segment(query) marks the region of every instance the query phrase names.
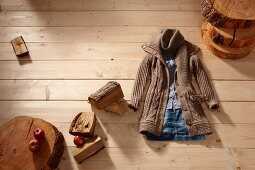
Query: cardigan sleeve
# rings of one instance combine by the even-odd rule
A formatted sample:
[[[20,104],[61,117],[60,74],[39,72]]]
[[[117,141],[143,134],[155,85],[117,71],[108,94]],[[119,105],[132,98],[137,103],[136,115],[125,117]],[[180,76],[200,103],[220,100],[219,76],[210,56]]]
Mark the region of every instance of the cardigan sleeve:
[[[135,80],[133,90],[131,96],[131,101],[128,106],[135,111],[136,111],[139,109],[140,103],[144,94],[144,92],[146,85],[147,80],[151,75],[151,69],[152,57],[148,55],[146,56],[145,56],[138,69],[138,71]]]
[[[191,68],[194,76],[200,89],[200,90],[205,97],[206,101],[206,103],[209,109],[213,110],[218,108],[219,106],[218,102],[216,101],[215,97],[210,81],[204,68],[203,65],[197,55],[192,55],[190,59]]]

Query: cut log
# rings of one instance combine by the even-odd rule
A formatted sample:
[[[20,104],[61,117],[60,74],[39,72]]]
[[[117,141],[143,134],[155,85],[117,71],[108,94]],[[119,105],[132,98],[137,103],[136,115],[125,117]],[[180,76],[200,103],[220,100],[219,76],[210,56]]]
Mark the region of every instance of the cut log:
[[[243,18],[237,17],[239,18],[229,17],[223,14],[228,12],[221,13],[214,8],[214,4],[217,4],[218,7],[221,2],[217,3],[216,0],[203,0],[201,4],[201,8],[203,16],[213,25],[217,27],[232,28],[247,28],[254,24],[255,22],[255,20],[250,18],[254,18],[252,17]],[[254,11],[254,5],[251,5],[249,11],[252,10]],[[233,11],[231,10],[228,15],[232,13]],[[221,8],[225,8],[223,5]],[[227,0],[229,1],[231,0]],[[230,8],[229,6],[228,8]],[[240,4],[241,6],[241,3]]]
[[[27,56],[29,52],[22,36],[21,36],[14,38],[11,42],[11,43],[15,52],[16,56],[22,57],[23,56]]]
[[[244,29],[234,29],[228,28],[230,29],[224,28],[218,28],[210,24],[209,22],[205,21],[203,23],[204,30],[205,29],[207,30],[210,37],[215,44],[226,46],[239,48],[242,47],[254,46],[255,44],[255,24],[252,25],[254,26]],[[250,34],[249,36],[247,35]]]
[[[127,108],[127,104],[128,105],[125,99],[122,98],[122,99],[116,102],[113,102],[113,103],[109,105],[104,108],[107,112],[108,111],[116,113],[120,115],[122,115],[126,112]]]
[[[255,0],[214,0],[213,7],[222,14],[230,18],[240,19],[249,20],[255,20]]]
[[[240,48],[237,48],[229,47],[217,44],[214,43],[210,36],[206,26],[206,23],[203,23],[202,26],[202,33],[201,31],[203,41],[205,45],[206,45],[209,50],[210,51],[217,56],[221,58],[228,59],[237,59],[242,58],[246,56],[253,50],[253,46],[244,47]]]
[[[75,117],[71,124],[69,131],[70,134],[73,135],[77,136],[92,137],[94,135],[94,131],[96,122],[96,118],[94,113],[92,112],[81,112]]]
[[[22,117],[17,117],[11,120],[2,126],[0,128],[0,164],[8,168],[8,167],[18,169],[53,169],[57,168],[64,151],[64,139],[62,133],[59,132],[56,127],[49,123],[41,119],[31,118],[32,117],[20,116]],[[36,128],[42,128],[45,132],[45,138],[41,142],[42,144],[40,149],[35,152],[31,152],[28,147],[29,143],[34,137],[33,133]]]
[[[100,150],[104,148],[104,144],[102,140],[99,136],[95,136],[92,138],[88,139],[82,147],[78,148],[77,148],[73,151],[73,155],[75,159],[78,163],[80,163],[86,159],[93,155]]]
[[[123,92],[119,83],[115,81],[110,81],[104,86],[98,90],[94,93],[89,96],[88,99],[91,104],[95,106],[99,109],[102,109],[108,105],[112,104],[110,103],[116,102],[123,98],[124,96]]]

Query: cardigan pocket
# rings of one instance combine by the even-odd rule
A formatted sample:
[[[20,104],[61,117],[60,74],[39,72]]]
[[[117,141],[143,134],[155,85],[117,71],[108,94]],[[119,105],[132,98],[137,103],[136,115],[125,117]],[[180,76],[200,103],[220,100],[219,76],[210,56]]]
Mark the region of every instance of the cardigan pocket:
[[[200,122],[203,122],[204,120],[203,116],[204,117],[205,117],[202,107],[201,103],[204,102],[205,102],[205,98],[201,95],[198,95],[196,94],[192,91],[188,91],[186,96],[187,100],[188,110],[190,110],[190,111],[191,124],[196,124]]]

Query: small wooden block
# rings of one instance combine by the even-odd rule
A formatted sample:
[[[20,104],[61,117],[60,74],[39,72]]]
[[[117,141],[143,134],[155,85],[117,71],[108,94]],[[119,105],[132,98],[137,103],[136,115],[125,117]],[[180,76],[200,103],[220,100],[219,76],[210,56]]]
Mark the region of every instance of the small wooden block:
[[[89,96],[88,99],[91,104],[95,106],[99,109],[102,109],[108,105],[109,105],[114,102],[116,102],[124,97],[124,96],[123,92],[119,83],[115,81],[110,81],[104,86],[98,90],[94,93]]]
[[[108,111],[116,113],[120,115],[122,115],[126,112],[127,108],[127,104],[126,100],[122,98],[122,99],[117,102],[113,102],[113,103],[109,105],[104,108],[107,112]]]
[[[14,38],[11,42],[11,43],[15,52],[16,56],[24,56],[28,55],[29,52],[22,36],[21,36]]]
[[[71,135],[75,135],[87,137],[91,137],[93,136],[96,122],[96,118],[94,113],[92,112],[81,112],[74,118],[70,127],[69,132]]]
[[[102,140],[99,136],[94,136],[93,138],[87,139],[89,140],[85,142],[85,143],[81,148],[77,148],[73,151],[73,155],[75,159],[78,163],[80,163],[94,154],[103,148],[104,148],[104,144]]]

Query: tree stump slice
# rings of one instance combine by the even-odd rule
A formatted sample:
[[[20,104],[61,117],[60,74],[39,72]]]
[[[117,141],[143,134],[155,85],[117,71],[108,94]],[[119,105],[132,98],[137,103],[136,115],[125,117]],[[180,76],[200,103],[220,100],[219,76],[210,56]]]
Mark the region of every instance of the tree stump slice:
[[[244,29],[234,29],[218,28],[210,24],[209,22],[205,21],[204,21],[202,27],[207,30],[210,37],[215,44],[231,47],[239,48],[243,47],[254,46],[255,44],[255,23],[252,27]]]
[[[213,7],[222,14],[230,18],[240,19],[249,20],[255,20],[255,0],[214,0]]]
[[[254,13],[255,7],[254,9],[254,4],[250,6],[248,11],[252,11],[253,9],[253,12],[244,12],[243,17],[239,17],[241,16],[240,11],[240,9],[233,8],[233,6],[231,10],[229,8],[231,8],[232,4],[229,0],[227,0],[229,2],[222,2],[226,0],[204,0],[203,0],[201,4],[201,8],[203,16],[213,25],[217,27],[230,28],[248,28],[255,23]],[[222,4],[226,4],[229,3],[228,12],[226,12],[225,6],[218,7]],[[245,4],[246,2],[241,3],[240,1],[234,0],[235,2],[233,3],[240,3],[239,7],[241,4]],[[233,17],[236,15],[232,16],[232,13],[236,13],[237,18]],[[249,15],[249,17],[244,17],[245,15]],[[253,0],[246,0],[249,1],[255,1]],[[220,11],[216,10],[219,9]]]
[[[27,169],[31,170],[34,169],[53,169],[57,168],[64,151],[64,138],[61,132],[58,131],[56,127],[49,123],[41,119],[34,118],[25,116],[21,116],[13,119],[8,122],[0,127],[0,164],[4,167],[11,167],[10,169]],[[30,151],[28,146],[30,141],[35,138],[33,134],[36,128],[42,128],[45,132],[45,138],[41,142],[41,147],[38,151],[34,152]]]
[[[237,48],[222,45],[219,43],[215,43],[216,40],[212,41],[214,40],[211,38],[210,28],[208,31],[208,29],[206,21],[204,21],[202,25],[202,33],[201,31],[203,41],[204,43],[211,52],[215,55],[221,58],[228,59],[237,59],[242,58],[246,56],[253,50],[253,46],[252,46]]]

